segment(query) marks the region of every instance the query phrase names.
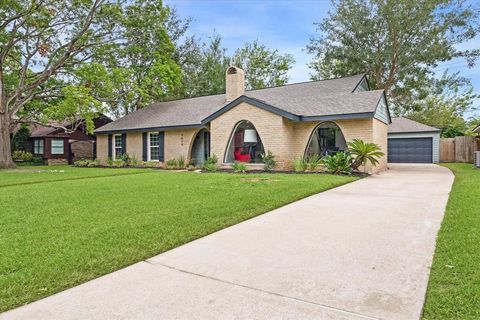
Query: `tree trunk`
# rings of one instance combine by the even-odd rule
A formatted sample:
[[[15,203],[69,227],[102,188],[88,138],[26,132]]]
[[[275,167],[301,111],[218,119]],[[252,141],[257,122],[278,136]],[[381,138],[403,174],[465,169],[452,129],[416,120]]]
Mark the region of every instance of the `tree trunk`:
[[[0,169],[11,168],[15,168],[15,164],[12,159],[11,152],[11,145],[10,136],[9,123],[8,114],[4,114],[0,113]]]

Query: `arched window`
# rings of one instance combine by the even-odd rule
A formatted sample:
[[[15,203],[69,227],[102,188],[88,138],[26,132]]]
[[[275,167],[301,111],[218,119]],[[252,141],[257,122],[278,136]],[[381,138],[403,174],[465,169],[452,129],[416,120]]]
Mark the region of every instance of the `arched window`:
[[[257,131],[251,122],[244,120],[236,125],[231,137],[230,137],[225,156],[225,163],[232,163],[236,161],[250,163],[261,163],[260,155],[264,153],[263,144]]]
[[[313,154],[317,154],[321,156],[327,155],[336,152],[345,150],[347,147],[346,141],[343,134],[340,129],[335,123],[331,122],[324,122],[319,125],[314,129],[306,149],[306,156],[309,156]]]

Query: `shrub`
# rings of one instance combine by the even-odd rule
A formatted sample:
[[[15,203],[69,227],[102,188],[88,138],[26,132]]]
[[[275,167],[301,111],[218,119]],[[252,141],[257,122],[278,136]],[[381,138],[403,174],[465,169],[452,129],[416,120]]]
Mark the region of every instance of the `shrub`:
[[[202,167],[204,170],[208,171],[213,172],[218,170],[218,164],[217,166],[218,159],[216,155],[214,153],[213,155],[207,158]]]
[[[109,165],[110,167],[113,166],[113,162],[114,162],[112,158],[110,157],[108,157],[106,161],[108,167]]]
[[[100,164],[98,160],[89,160],[89,162],[87,166],[90,167],[98,167]]]
[[[23,124],[22,124],[20,128],[18,130],[13,136],[11,144],[12,150],[17,150],[26,151],[28,148],[28,140],[30,136],[30,131],[27,125]]]
[[[140,163],[139,162],[138,158],[134,155],[130,157],[130,166],[137,167],[138,167]]]
[[[264,164],[264,169],[267,171],[271,171],[275,168],[276,164],[275,156],[269,149],[266,154],[262,154],[261,157],[261,159]]]
[[[235,162],[232,164],[232,168],[235,173],[245,173],[247,170],[247,165],[245,163],[239,162]]]
[[[322,160],[319,154],[310,154],[305,160],[307,168],[307,170],[314,171],[316,171],[321,164],[322,164]]]
[[[126,162],[122,159],[121,158],[113,160],[113,166],[119,168],[124,167],[126,166]]]
[[[184,156],[182,155],[183,156],[179,156],[177,161],[178,165],[179,168],[184,169],[186,166],[186,161]]]
[[[12,157],[14,161],[28,162],[32,161],[33,157],[33,155],[32,153],[20,150],[17,150],[12,153]]]
[[[174,159],[167,160],[166,163],[166,167],[169,169],[174,169],[178,167],[178,163],[177,159],[174,158]]]
[[[325,166],[328,172],[334,174],[347,173],[351,173],[352,169],[351,167],[353,160],[350,154],[346,152],[338,152],[332,155],[328,155],[322,158],[322,162]]]
[[[124,164],[124,166],[129,166],[131,163],[131,158],[129,154],[127,153],[123,153],[125,154],[122,154],[120,158],[117,160],[122,160]]]
[[[87,160],[79,160],[75,161],[73,165],[77,167],[87,167],[89,165],[89,161]]]
[[[154,161],[142,161],[141,164],[141,166],[149,168],[153,168],[157,166],[158,162]]]
[[[293,165],[295,173],[296,172],[305,172],[308,168],[308,164],[305,158],[304,157],[300,157],[302,158],[295,159]]]
[[[382,150],[377,144],[373,143],[367,143],[362,140],[358,139],[354,139],[354,140],[348,143],[348,150],[350,154],[355,158],[352,164],[352,169],[356,171],[361,164],[365,167],[369,161],[374,167],[379,163],[377,159],[381,157],[385,154],[379,150]]]
[[[44,162],[44,161],[42,157],[40,156],[33,156],[32,161],[30,161],[34,164],[38,165],[42,164],[43,166]]]

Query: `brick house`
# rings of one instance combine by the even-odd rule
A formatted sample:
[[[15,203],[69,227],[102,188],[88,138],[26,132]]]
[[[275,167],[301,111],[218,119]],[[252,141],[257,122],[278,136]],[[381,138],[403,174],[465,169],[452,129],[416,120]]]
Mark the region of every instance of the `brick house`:
[[[365,75],[360,75],[329,80],[305,82],[258,90],[245,90],[245,79],[243,70],[230,66],[226,72],[226,93],[152,104],[95,130],[97,138],[97,158],[103,162],[110,158],[114,159],[125,153],[144,161],[164,161],[182,156],[194,165],[201,165],[209,155],[215,154],[219,159],[220,164],[227,166],[236,161],[244,162],[251,166],[262,166],[260,155],[269,149],[276,157],[278,170],[291,170],[293,161],[297,158],[314,153],[325,155],[346,149],[346,142],[355,138],[377,143],[387,155],[387,128],[391,121],[387,101],[383,90],[370,90]],[[384,170],[387,166],[387,157],[383,156],[378,167],[366,169],[371,172]]]
[[[95,147],[96,139],[94,135],[88,134],[83,124],[76,128],[71,132],[67,132],[61,128],[38,125],[32,132],[29,139],[29,143],[32,153],[36,156],[41,156],[48,165],[61,164],[67,164],[80,159],[91,159],[95,158]],[[102,115],[94,119],[94,127],[98,128],[112,121],[109,117]],[[66,129],[72,128],[72,125],[65,124]]]

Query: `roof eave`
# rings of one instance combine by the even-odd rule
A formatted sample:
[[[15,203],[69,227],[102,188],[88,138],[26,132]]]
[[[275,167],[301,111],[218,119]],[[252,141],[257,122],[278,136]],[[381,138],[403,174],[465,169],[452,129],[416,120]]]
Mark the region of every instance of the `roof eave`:
[[[202,124],[189,124],[187,125],[182,125],[160,126],[151,127],[133,128],[116,129],[104,130],[98,130],[98,129],[93,132],[96,134],[115,134],[127,132],[134,132],[136,131],[141,132],[145,132],[149,131],[153,132],[158,131],[173,130],[188,129],[192,129],[203,128],[206,126]]]
[[[420,133],[439,133],[442,131],[439,129],[435,129],[437,130],[423,130],[407,131],[403,131],[387,132],[389,134],[408,134],[413,133],[411,134]]]
[[[339,114],[326,115],[312,116],[301,116],[299,121],[303,122],[322,121],[341,120],[356,119],[360,119],[373,118],[374,114],[374,112],[363,112],[359,113]]]

